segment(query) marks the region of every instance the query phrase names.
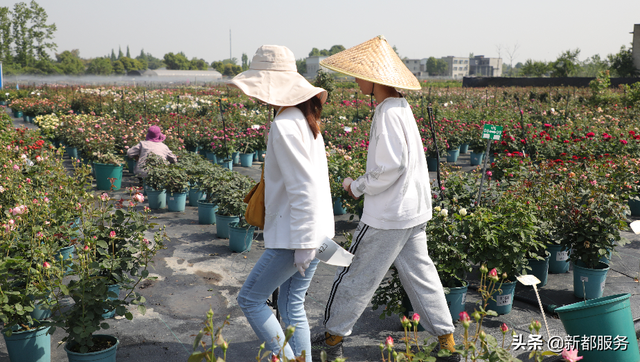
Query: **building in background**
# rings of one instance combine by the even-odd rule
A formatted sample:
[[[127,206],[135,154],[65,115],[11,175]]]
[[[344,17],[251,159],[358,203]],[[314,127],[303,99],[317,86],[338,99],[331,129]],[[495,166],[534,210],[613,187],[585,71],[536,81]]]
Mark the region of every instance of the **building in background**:
[[[334,73],[333,71],[326,68],[320,65],[320,61],[324,60],[328,56],[312,56],[306,58],[306,74],[303,75],[308,79],[312,79],[316,77],[320,68],[326,73]]]
[[[469,59],[469,70],[468,75],[471,76],[496,77],[502,77],[502,67],[503,63],[501,58],[486,58],[482,55],[479,55]]]
[[[180,83],[201,82],[217,82],[222,80],[222,74],[215,70],[176,70],[160,69],[152,70],[149,69],[145,70],[128,71],[127,76],[132,77],[138,77],[139,81],[155,81]]]
[[[464,77],[469,75],[469,69],[470,59],[467,57],[460,57],[449,56],[445,57],[440,58],[447,62],[447,76],[451,77],[454,79],[461,79]]]
[[[412,73],[418,78],[424,78],[428,77],[428,74],[426,70],[426,58],[424,59],[403,59],[403,62]]]
[[[640,70],[640,24],[635,24],[634,26],[632,47],[632,53],[633,61],[635,68]]]

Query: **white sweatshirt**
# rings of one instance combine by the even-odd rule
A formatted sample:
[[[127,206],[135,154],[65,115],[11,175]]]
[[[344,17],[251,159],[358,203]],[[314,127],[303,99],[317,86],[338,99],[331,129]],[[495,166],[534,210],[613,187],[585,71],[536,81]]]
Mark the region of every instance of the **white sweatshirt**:
[[[429,221],[432,215],[430,182],[423,145],[411,108],[405,98],[387,98],[377,106],[371,127],[366,169],[366,173],[351,184],[352,193],[358,197],[365,194],[364,209],[361,222],[378,229],[404,229],[413,227]]]
[[[325,147],[320,133],[315,140],[303,112],[292,106],[280,112],[271,124],[265,161],[265,226],[264,233],[265,247],[273,249],[302,249],[317,248],[326,237],[333,238],[335,229]]]

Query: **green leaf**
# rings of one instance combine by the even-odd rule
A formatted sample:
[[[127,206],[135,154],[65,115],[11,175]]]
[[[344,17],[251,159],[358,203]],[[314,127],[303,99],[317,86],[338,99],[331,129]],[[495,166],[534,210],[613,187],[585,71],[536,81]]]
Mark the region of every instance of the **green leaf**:
[[[128,312],[124,314],[126,315],[125,316],[127,320],[132,320],[133,318],[133,317],[132,313]]]
[[[107,249],[109,247],[107,243],[103,240],[98,240],[96,243],[98,246],[104,249]]]
[[[189,357],[187,362],[200,362],[205,358],[206,354],[206,352],[195,352]]]
[[[83,332],[83,328],[79,326],[77,326],[73,328],[73,332],[77,334],[81,334]]]
[[[143,305],[139,305],[138,307],[138,311],[143,315],[145,315],[146,311],[146,307]]]
[[[101,323],[100,326],[103,329],[109,329],[110,327],[108,323]]]
[[[204,331],[201,330],[196,336],[196,337],[193,344],[193,350],[195,351],[199,345],[200,342],[204,335]]]

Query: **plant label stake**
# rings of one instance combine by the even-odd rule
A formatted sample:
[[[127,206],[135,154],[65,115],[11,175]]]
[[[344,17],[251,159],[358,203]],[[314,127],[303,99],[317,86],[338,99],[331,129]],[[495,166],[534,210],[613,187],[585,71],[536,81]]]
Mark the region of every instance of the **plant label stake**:
[[[551,337],[546,318],[536,285],[540,283],[540,280],[536,276],[532,275],[520,275],[522,276],[517,276],[517,280],[521,282],[524,286],[532,286],[536,295],[537,299],[543,319],[549,340]]]
[[[483,129],[482,136],[483,139],[488,139],[487,143],[486,156],[483,161],[483,165],[482,174],[480,185],[476,202],[477,206],[480,206],[480,199],[482,192],[483,185],[486,172],[487,162],[489,155],[492,140],[501,140],[503,126],[498,126],[486,124]]]
[[[429,122],[428,124],[431,131],[433,143],[436,151],[436,157],[437,163],[436,172],[439,191],[439,195],[441,195],[441,199],[445,199],[445,192],[442,188],[440,174],[440,167],[439,169],[440,161],[440,157],[438,148],[437,143],[435,130],[434,123],[434,119],[432,107],[428,105],[427,109],[429,118]],[[424,116],[424,110],[423,112],[423,118]]]
[[[222,99],[219,99],[219,107],[220,113],[219,118],[222,122],[223,126],[223,141],[225,150],[226,158],[225,156],[225,161],[229,160],[229,156],[228,149],[226,143],[226,128],[225,121],[223,115]]]

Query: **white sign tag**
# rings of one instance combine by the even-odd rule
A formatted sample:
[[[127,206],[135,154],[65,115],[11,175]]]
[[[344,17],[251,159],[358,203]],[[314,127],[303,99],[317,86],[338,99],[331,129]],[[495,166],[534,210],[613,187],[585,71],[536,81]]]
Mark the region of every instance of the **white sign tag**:
[[[630,226],[632,230],[635,234],[640,234],[640,220],[636,220],[630,224]]]
[[[587,283],[589,281],[588,277],[585,276],[581,276],[580,278],[581,282],[583,282]]]
[[[252,129],[257,129],[255,130],[260,129],[260,125],[252,125]]]
[[[506,294],[508,295],[500,295],[496,296],[496,305],[499,306],[503,306],[511,304],[511,294]]]
[[[169,200],[172,201],[174,200],[174,197],[170,197]]]
[[[352,260],[354,256],[330,238],[326,237],[322,244],[317,248],[316,253],[317,258],[321,261],[325,263],[330,265],[346,267],[350,265]]]
[[[556,261],[564,261],[568,260],[568,250],[566,251],[561,251],[556,254]]]
[[[604,292],[605,286],[605,282],[604,280],[601,284],[601,292]]]
[[[518,276],[517,279],[519,281],[524,285],[529,286],[535,285],[540,283],[540,281],[536,276],[532,275],[520,275],[522,276]]]
[[[461,299],[461,305],[465,305],[466,303],[466,293],[464,293]]]

